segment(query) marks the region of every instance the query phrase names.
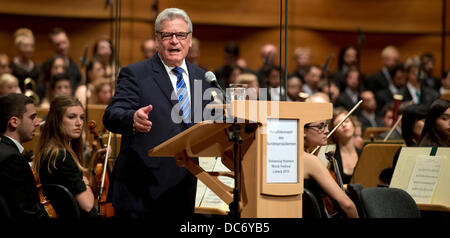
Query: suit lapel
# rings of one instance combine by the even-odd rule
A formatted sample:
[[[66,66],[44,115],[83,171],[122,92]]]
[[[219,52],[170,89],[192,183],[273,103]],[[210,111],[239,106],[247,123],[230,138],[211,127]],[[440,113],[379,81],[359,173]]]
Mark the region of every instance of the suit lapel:
[[[174,105],[178,102],[176,99],[174,100],[171,99],[171,96],[174,90],[169,77],[160,59],[158,54],[155,54],[155,55],[150,62],[152,64],[152,68],[155,73],[155,75],[154,80],[168,100],[170,101],[172,105]]]

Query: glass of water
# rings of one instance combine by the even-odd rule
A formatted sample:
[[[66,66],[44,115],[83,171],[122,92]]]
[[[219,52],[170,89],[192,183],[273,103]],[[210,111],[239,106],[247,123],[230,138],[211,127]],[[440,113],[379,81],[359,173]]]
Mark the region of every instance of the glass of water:
[[[237,83],[235,84],[230,84],[228,101],[230,102],[236,100],[246,100],[246,96],[247,84],[241,84]]]

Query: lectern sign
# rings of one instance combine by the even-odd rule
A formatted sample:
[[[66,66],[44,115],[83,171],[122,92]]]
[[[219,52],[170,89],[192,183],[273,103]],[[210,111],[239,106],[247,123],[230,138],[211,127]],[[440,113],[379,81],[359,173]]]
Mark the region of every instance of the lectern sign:
[[[298,183],[298,140],[297,136],[298,128],[298,120],[282,119],[268,119],[267,122],[267,167],[266,169],[267,183]]]

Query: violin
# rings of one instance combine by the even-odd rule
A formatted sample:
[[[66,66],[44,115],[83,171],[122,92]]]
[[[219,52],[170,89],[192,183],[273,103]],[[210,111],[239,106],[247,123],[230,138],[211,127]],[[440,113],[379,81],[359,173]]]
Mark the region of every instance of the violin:
[[[109,182],[110,168],[108,163],[109,147],[110,143],[111,133],[110,133],[106,155],[104,158],[100,153],[95,153],[94,157],[95,175],[97,195],[98,207],[99,207],[98,212],[100,217],[110,217],[114,216],[114,209],[111,202],[107,202],[107,196],[109,188]],[[96,129],[96,121],[92,120],[88,122],[88,126],[90,133],[94,135],[94,139],[98,141],[101,148],[106,148]]]
[[[344,218],[345,214],[337,203],[336,201],[326,194],[322,195],[322,200],[325,208],[325,212],[329,218]],[[330,162],[328,168],[329,171],[332,177],[343,191],[345,192],[345,189],[343,185],[343,181],[340,173],[339,166],[334,156],[332,151],[325,153],[326,157],[329,161]]]
[[[42,186],[40,182],[39,178],[37,174],[34,170],[32,170],[34,177],[40,200],[40,202],[44,207],[47,213],[50,218],[55,218],[57,217],[56,212],[51,204],[49,200],[48,201],[42,190]]]

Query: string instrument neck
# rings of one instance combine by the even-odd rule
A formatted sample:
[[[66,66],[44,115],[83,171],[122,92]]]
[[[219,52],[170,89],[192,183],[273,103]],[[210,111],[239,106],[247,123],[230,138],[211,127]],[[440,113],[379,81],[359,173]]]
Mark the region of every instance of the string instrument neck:
[[[38,174],[37,175],[36,171],[32,170],[34,178],[38,193],[40,201],[44,208],[50,218],[55,218],[57,217],[55,209],[53,207],[48,199],[47,199],[42,190],[43,190],[42,185],[40,182]]]

